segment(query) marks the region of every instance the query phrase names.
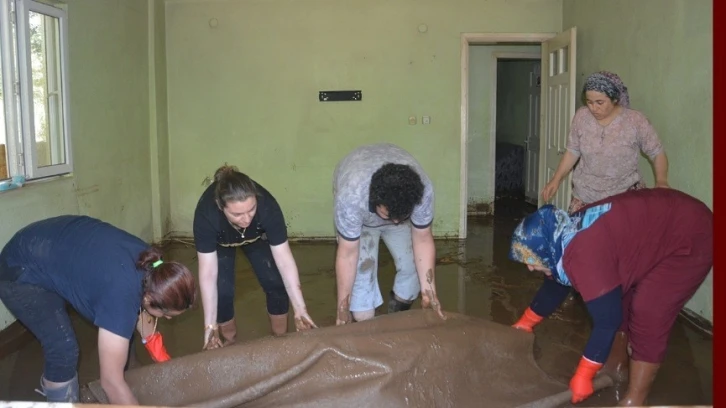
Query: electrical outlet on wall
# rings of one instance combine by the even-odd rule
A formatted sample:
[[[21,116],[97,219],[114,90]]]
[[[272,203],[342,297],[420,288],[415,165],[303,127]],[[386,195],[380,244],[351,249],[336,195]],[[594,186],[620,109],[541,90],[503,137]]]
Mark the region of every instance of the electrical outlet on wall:
[[[409,116],[408,121],[409,125],[416,125],[417,121],[417,120],[416,116]]]
[[[430,116],[422,116],[422,123],[423,125],[427,125],[430,124]]]

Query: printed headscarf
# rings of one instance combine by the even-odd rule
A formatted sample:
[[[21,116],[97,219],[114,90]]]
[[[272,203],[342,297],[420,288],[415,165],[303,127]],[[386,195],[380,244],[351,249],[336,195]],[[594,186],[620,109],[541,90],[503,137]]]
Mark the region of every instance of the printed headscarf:
[[[606,71],[602,71],[592,74],[586,79],[583,88],[583,94],[588,91],[594,91],[602,93],[606,95],[613,101],[617,100],[618,104],[626,108],[629,108],[629,96],[627,88],[619,76],[614,73]]]
[[[589,227],[602,215],[610,210],[612,204],[608,203],[587,209],[583,212],[574,214],[570,217],[566,212],[551,205],[545,205],[523,219],[515,230],[512,239],[509,255],[511,260],[527,264],[541,266],[550,270],[554,279],[562,285],[571,286],[570,280],[565,271],[562,262],[562,257],[567,246],[577,233]]]

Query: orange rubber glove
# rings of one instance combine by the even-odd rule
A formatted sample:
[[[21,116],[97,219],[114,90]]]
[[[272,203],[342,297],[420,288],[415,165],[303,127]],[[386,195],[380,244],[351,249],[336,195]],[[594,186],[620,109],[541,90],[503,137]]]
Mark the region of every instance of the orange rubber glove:
[[[602,363],[597,363],[587,359],[583,356],[579,363],[576,371],[570,382],[569,387],[572,393],[571,403],[578,403],[586,399],[594,393],[593,384],[592,380],[602,366]]]
[[[160,332],[155,332],[147,338],[141,340],[149,353],[153,361],[158,363],[167,361],[171,359],[164,346],[162,336]]]
[[[533,327],[542,321],[544,318],[536,314],[529,306],[521,317],[512,327],[518,329],[533,333]]]

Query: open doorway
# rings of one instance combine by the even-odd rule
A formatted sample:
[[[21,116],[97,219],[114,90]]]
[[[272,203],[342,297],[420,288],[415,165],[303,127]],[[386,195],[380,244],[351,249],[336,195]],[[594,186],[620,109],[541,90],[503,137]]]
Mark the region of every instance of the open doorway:
[[[541,49],[541,44],[468,44],[468,105],[467,176],[467,218],[494,214],[496,208],[498,214],[512,207],[510,201],[515,198],[519,207],[523,206],[526,191],[536,205],[538,182],[538,160],[539,142],[536,138],[539,133],[539,85]],[[503,204],[500,209],[496,200],[501,198]],[[527,146],[531,146],[532,152],[527,156]]]
[[[539,53],[541,62],[540,77],[539,143],[528,142],[527,150],[531,153],[524,163],[534,156],[538,158],[538,165],[530,165],[532,172],[537,168],[536,189],[533,183],[530,187],[532,202],[546,181],[553,174],[564,151],[570,123],[574,114],[575,106],[576,41],[577,30],[575,26],[559,33],[461,33],[460,53],[461,79],[460,176],[459,239],[467,238],[468,222],[471,215],[500,213],[495,208],[496,120],[496,93],[492,94],[491,90],[496,88],[496,76],[477,73],[476,54],[477,47],[515,47],[515,50],[500,50],[496,52],[528,53],[525,47],[537,47],[533,53]],[[570,175],[563,183],[551,203],[560,208],[565,206],[571,194]],[[490,71],[496,71],[497,57],[490,53],[488,66]],[[477,88],[476,81],[489,81],[489,88],[482,92],[481,87]],[[538,196],[536,205],[543,205],[542,200]],[[490,105],[484,109],[476,104]],[[525,196],[527,196],[527,183],[525,183]],[[508,59],[523,59],[509,56]]]
[[[496,78],[496,90],[492,94],[494,110],[493,118],[495,131],[495,207],[534,209],[529,207],[537,205],[539,169],[541,68],[539,52],[530,54],[513,54],[499,53],[495,54],[496,62],[495,72]]]

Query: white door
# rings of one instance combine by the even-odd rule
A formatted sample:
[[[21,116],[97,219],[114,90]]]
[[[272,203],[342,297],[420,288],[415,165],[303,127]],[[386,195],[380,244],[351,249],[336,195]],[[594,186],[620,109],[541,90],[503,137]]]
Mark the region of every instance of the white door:
[[[524,179],[525,193],[525,200],[530,203],[534,204],[538,204],[539,187],[539,178],[540,126],[540,108],[541,86],[541,64],[538,62],[534,64],[529,76],[528,115],[528,131],[525,143]]]
[[[570,125],[576,109],[575,75],[576,63],[576,26],[542,44],[542,60],[541,127],[539,187],[538,192],[538,205],[544,205],[540,193],[554,173],[565,150]],[[562,182],[556,194],[551,203],[562,209],[567,210],[571,197],[571,172]]]

